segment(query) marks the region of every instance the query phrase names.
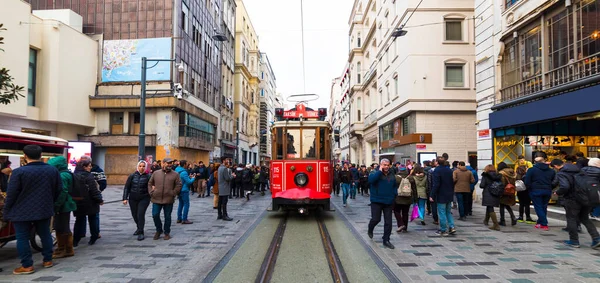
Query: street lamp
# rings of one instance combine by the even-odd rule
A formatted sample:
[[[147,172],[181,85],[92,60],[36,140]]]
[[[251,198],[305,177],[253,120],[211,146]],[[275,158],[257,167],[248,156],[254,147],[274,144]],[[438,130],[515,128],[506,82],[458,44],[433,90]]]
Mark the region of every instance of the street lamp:
[[[146,70],[155,67],[158,63],[163,62],[174,62],[176,59],[147,59],[147,57],[142,57],[141,72],[141,90],[140,113],[140,126],[139,139],[138,150],[139,160],[144,160],[145,152],[145,110],[146,88]],[[147,61],[155,62],[157,63],[149,68],[147,68]],[[181,65],[177,68],[184,68]]]

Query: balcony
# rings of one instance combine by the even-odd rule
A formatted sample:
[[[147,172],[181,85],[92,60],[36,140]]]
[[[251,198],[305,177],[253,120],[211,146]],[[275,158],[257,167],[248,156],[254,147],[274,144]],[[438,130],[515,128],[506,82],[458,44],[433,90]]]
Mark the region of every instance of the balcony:
[[[363,122],[354,122],[350,127],[350,135],[353,136],[362,137],[364,130],[364,126]]]
[[[367,128],[371,126],[372,125],[377,124],[377,112],[375,111],[365,117],[364,124],[364,128]]]
[[[531,96],[545,90],[550,90],[571,83],[575,83],[583,79],[598,76],[600,73],[600,54],[593,55],[549,71],[543,74],[536,75],[528,78],[516,84],[504,88],[500,90],[500,96],[496,98],[495,104],[499,104]],[[539,98],[543,98],[554,94],[550,93]],[[597,81],[600,81],[599,77]],[[577,88],[575,85],[573,88]]]

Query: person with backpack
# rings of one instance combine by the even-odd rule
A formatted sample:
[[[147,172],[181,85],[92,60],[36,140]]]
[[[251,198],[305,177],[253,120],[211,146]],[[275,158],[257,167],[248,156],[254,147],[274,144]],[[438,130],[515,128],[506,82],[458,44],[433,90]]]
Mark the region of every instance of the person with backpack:
[[[578,223],[584,224],[593,241],[592,246],[593,249],[600,247],[600,236],[594,224],[590,221],[589,216],[592,202],[598,202],[598,186],[600,182],[600,159],[593,158],[588,161],[589,166],[585,167],[580,170],[576,165],[565,163],[561,160],[555,158],[551,163],[555,168],[559,170],[555,177],[559,188],[555,193],[561,197],[566,211],[567,225],[567,229],[569,233],[569,240],[564,241],[565,245],[577,248],[581,247],[580,246],[578,231]]]
[[[352,180],[352,175],[348,167],[348,163],[344,163],[343,168],[339,173],[340,177],[342,191],[343,197],[343,206],[346,207],[347,205],[347,200],[350,192]]]
[[[54,229],[56,233],[57,247],[52,256],[53,259],[74,256],[73,241],[73,235],[70,226],[70,218],[71,212],[76,211],[77,207],[75,202],[71,196],[73,185],[73,174],[68,169],[67,159],[63,156],[58,156],[48,160],[48,164],[55,167],[59,171],[62,184],[60,194],[54,205],[55,216],[53,221]]]
[[[475,169],[467,163],[466,166],[467,170],[469,170],[472,174],[474,178],[474,182],[470,184],[470,194],[466,194],[466,200],[464,200],[465,206],[465,215],[470,216],[472,216],[473,198],[473,193],[475,189],[476,184],[479,182],[479,178],[477,172],[477,170]]]
[[[417,190],[415,181],[413,177],[414,176],[410,176],[406,167],[401,167],[399,172],[395,175],[396,183],[400,184],[397,190],[397,195],[392,209],[395,217],[397,221],[397,233],[407,232],[408,225],[409,219],[409,211],[412,204],[417,202]]]
[[[74,241],[73,246],[77,247],[80,240],[85,236],[86,220],[86,216],[89,225],[91,236],[88,244],[93,246],[99,237],[99,232],[97,222],[98,220],[97,215],[100,211],[100,205],[103,205],[103,200],[102,195],[95,180],[94,176],[91,172],[92,168],[92,163],[90,159],[85,159],[81,158],[77,163],[73,177],[74,177],[74,184],[72,198],[76,201],[77,209],[74,213],[76,219],[74,226]]]
[[[504,191],[504,186],[501,180],[502,179],[501,175],[496,172],[496,170],[492,164],[485,166],[481,181],[480,186],[483,190],[482,195],[482,206],[486,206],[486,215],[483,222],[487,227],[489,224],[489,220],[491,219],[494,225],[488,228],[490,229],[499,231],[500,229],[496,214],[493,207],[498,207],[500,204],[500,197]]]
[[[517,224],[517,220],[513,211],[512,208],[516,203],[516,175],[513,169],[508,167],[507,163],[500,162],[497,169],[502,178],[502,180],[504,191],[503,195],[500,198],[500,219],[499,226],[506,226],[505,219],[505,210],[508,211],[511,218],[511,225],[513,226]]]
[[[140,160],[136,167],[136,171],[129,176],[123,190],[123,205],[129,204],[130,210],[134,221],[136,225],[136,230],[132,235],[137,236],[138,241],[144,240],[144,231],[146,211],[150,203],[150,196],[148,190],[148,185],[151,175],[146,173],[147,164],[145,160]]]
[[[454,221],[451,210],[452,210],[452,203],[454,195],[454,190],[453,171],[449,167],[449,161],[440,161],[440,166],[436,168],[433,174],[433,188],[432,188],[430,201],[436,200],[437,204],[437,208],[440,226],[440,230],[435,233],[443,237],[454,234],[457,232],[455,228]]]
[[[426,225],[424,218],[426,208],[426,204],[428,196],[427,191],[427,183],[428,185],[427,177],[425,173],[423,168],[417,163],[413,169],[413,177],[416,185],[418,202],[419,214],[422,216],[421,221],[421,225]]]
[[[466,217],[467,207],[466,202],[468,194],[472,194],[469,186],[475,182],[473,175],[466,167],[465,162],[461,161],[457,163],[457,168],[453,171],[454,191],[458,204],[459,216],[459,220],[466,221]]]
[[[517,197],[519,201],[519,216],[516,222],[521,223],[534,224],[536,223],[531,217],[530,211],[531,199],[529,195],[529,191],[526,186],[524,182],[524,178],[528,169],[527,165],[522,165],[517,167],[516,172],[516,179],[515,184],[517,191]],[[525,214],[525,220],[523,217]]]
[[[538,218],[535,228],[547,231],[549,230],[547,216],[547,209],[553,190],[553,185],[552,185],[556,172],[546,164],[547,157],[546,153],[540,151],[535,154],[535,165],[526,172],[525,179],[525,184],[530,192],[530,196],[533,202],[535,211]]]

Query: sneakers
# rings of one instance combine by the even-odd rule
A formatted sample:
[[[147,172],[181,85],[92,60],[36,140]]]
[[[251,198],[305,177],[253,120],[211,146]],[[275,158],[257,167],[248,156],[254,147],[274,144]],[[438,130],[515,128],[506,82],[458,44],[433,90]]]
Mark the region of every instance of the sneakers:
[[[517,219],[517,222],[520,223],[525,223],[525,220],[524,222],[523,217],[522,219],[521,217]]]
[[[347,207],[347,204],[343,204],[343,207]]]
[[[572,240],[567,240],[563,242],[565,245],[576,248],[580,248],[580,246],[579,242],[571,241]]]
[[[437,235],[443,237],[445,237],[449,235],[449,233],[445,231],[443,231],[439,230],[434,233]]]
[[[138,234],[137,241],[141,241],[145,239],[144,234]]]
[[[533,227],[537,229],[541,229],[542,225],[541,224],[537,224]]]
[[[399,233],[406,229],[406,226],[403,225],[397,228],[397,232]]]
[[[46,261],[48,262],[43,262],[43,267],[45,268],[49,268],[53,267],[53,262],[51,261]]]
[[[156,232],[154,235],[153,240],[158,240],[159,239],[161,234],[163,233],[159,232]]]
[[[597,239],[594,239],[591,245],[591,247],[594,249],[598,249],[596,248],[600,247],[600,238],[595,238]]]
[[[30,274],[34,273],[35,271],[33,267],[34,266],[28,267],[22,267],[22,266],[13,270],[13,274],[17,275],[21,275]]]
[[[545,231],[549,231],[549,227],[547,225],[543,225],[542,224],[541,229]]]
[[[525,224],[536,224],[536,221],[535,221],[531,219],[527,219],[525,222],[527,223]]]
[[[457,232],[455,228],[453,226],[451,229],[450,227],[448,234],[453,235]]]

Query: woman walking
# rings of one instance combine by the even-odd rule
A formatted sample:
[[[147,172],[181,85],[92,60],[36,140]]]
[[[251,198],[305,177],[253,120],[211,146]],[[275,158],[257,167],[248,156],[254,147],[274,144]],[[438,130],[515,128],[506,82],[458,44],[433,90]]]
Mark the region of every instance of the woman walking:
[[[400,194],[396,196],[393,208],[394,215],[397,221],[397,233],[407,232],[408,223],[409,219],[409,212],[411,205],[417,201],[417,191],[415,181],[412,175],[410,177],[406,168],[407,167],[401,167],[397,175],[395,176],[397,184],[400,184],[399,191],[401,192],[406,191],[405,195]],[[409,185],[409,188],[405,189],[402,188]]]
[[[527,188],[526,190],[517,192],[517,196],[519,201],[519,216],[516,222],[522,223],[524,222],[528,224],[535,224],[535,221],[531,217],[530,211],[531,199],[529,195],[529,191]],[[524,182],[524,178],[528,169],[527,165],[522,165],[517,167],[516,172],[516,180],[520,180]],[[525,218],[523,217],[525,214]]]
[[[493,208],[500,205],[500,197],[495,196],[490,192],[490,188],[493,183],[501,181],[501,177],[496,171],[493,165],[489,164],[484,168],[484,172],[482,174],[482,180],[479,186],[483,189],[482,198],[482,205],[486,207],[486,214],[484,222],[485,226],[489,225],[490,217],[492,220],[494,226],[488,227],[493,230],[500,230],[499,225],[496,214]]]
[[[137,235],[137,240],[140,241],[144,240],[144,231],[146,211],[150,203],[150,196],[148,190],[148,183],[151,176],[146,173],[147,163],[143,160],[138,162],[136,171],[129,176],[126,182],[123,193],[123,204],[126,205],[129,203],[130,208],[133,219],[136,225],[136,230],[133,235]]]
[[[505,210],[507,210],[511,217],[511,225],[513,226],[517,224],[517,220],[513,211],[512,208],[516,203],[516,198],[514,194],[510,195],[503,194],[500,198],[500,213],[501,219],[498,225],[506,226],[505,219]],[[516,175],[513,169],[508,167],[506,163],[500,162],[498,165],[498,171],[502,177],[503,188],[511,184],[515,189]]]
[[[459,220],[464,221],[466,220],[467,205],[466,202],[470,193],[471,195],[470,185],[475,182],[472,172],[467,169],[465,163],[461,161],[457,165],[457,169],[453,171],[454,190],[455,194],[458,204],[459,216]]]
[[[103,204],[103,199],[97,183],[94,178],[94,176],[91,172],[92,164],[90,159],[82,159],[77,163],[73,177],[74,179],[74,189],[78,191],[82,196],[74,197],[78,209],[74,213],[76,219],[74,226],[74,247],[78,246],[80,239],[85,236],[86,216],[89,223],[91,236],[90,240],[87,244],[91,245],[95,244],[99,234],[96,215],[101,211],[99,206]]]
[[[73,179],[71,172],[69,171],[66,158],[62,156],[58,156],[49,160],[48,164],[53,166],[58,169],[62,182],[62,187],[58,198],[54,204],[55,214],[53,224],[54,222],[54,230],[56,231],[57,247],[53,254],[53,258],[59,258],[74,256],[73,241],[73,235],[70,228],[70,213],[78,208],[70,195],[72,193]]]
[[[421,222],[422,225],[426,225],[424,218],[426,205],[428,197],[427,192],[427,177],[422,166],[416,164],[413,170],[413,175],[416,186],[417,192],[419,212],[422,217]]]

